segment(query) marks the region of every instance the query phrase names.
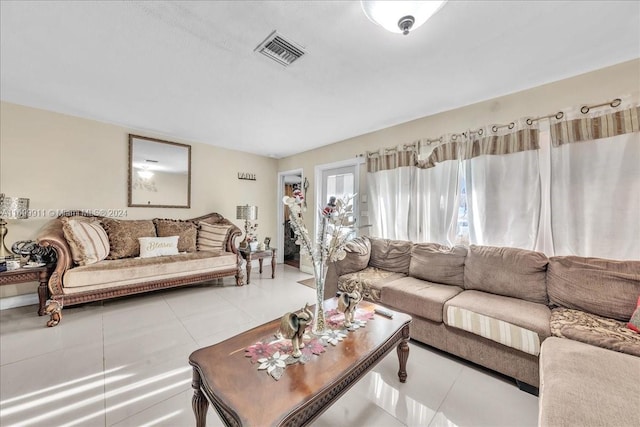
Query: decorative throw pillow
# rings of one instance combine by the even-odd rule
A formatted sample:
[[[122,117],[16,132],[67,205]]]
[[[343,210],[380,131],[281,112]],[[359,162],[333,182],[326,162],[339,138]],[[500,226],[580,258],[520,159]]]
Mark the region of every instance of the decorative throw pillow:
[[[66,239],[69,244],[74,262],[78,265],[82,266],[96,263],[105,259],[109,253],[109,240],[107,234],[98,221],[79,220],[62,217],[62,229]]]
[[[178,252],[196,252],[197,225],[190,221],[175,220],[169,219],[154,219],[153,221],[156,227],[157,237],[179,236],[178,245]]]
[[[178,246],[179,236],[171,236],[167,237],[144,237],[138,238],[140,247],[140,258],[146,258],[169,255],[174,255],[178,254]]]
[[[109,218],[102,218],[102,224],[109,238],[110,252],[106,259],[116,259],[139,256],[140,252],[140,248],[138,238],[143,237],[156,237],[156,230],[152,220],[120,220]]]
[[[197,240],[197,249],[200,251],[224,251],[228,233],[232,226],[231,225],[215,224],[211,224],[204,222],[199,222],[199,230]]]
[[[637,303],[637,307],[631,317],[627,325],[630,329],[638,333],[640,333],[640,296]]]

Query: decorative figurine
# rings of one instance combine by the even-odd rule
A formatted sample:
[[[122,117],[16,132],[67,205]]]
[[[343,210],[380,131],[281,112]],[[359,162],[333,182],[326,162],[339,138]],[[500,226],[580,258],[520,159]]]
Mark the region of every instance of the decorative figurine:
[[[351,327],[355,317],[355,313],[357,305],[363,298],[361,294],[357,289],[349,293],[347,292],[338,292],[336,295],[338,299],[338,311],[344,312],[345,318],[344,322],[344,326],[347,328]]]
[[[292,356],[297,359],[302,355],[301,348],[304,348],[303,337],[307,325],[311,323],[313,319],[313,315],[310,310],[307,303],[301,313],[287,313],[282,317],[280,327],[280,332],[284,338],[291,339],[293,348]]]
[[[61,312],[62,308],[62,303],[58,301],[54,300],[48,300],[45,309],[45,315],[50,315],[50,319],[46,324],[48,327],[52,327],[58,325],[63,317]]]

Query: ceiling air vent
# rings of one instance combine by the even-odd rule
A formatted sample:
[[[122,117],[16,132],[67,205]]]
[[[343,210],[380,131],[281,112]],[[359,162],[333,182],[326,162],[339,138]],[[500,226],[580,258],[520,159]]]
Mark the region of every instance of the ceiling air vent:
[[[304,48],[296,43],[286,39],[275,31],[273,31],[255,50],[285,66],[289,65],[305,54]]]

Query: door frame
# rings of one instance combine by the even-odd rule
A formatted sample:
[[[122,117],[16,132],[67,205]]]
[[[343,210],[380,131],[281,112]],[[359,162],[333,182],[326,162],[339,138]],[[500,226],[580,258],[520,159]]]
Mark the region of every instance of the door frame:
[[[357,195],[353,202],[353,209],[354,217],[359,220],[360,211],[359,207],[360,203],[360,174],[361,165],[365,163],[364,157],[356,157],[349,159],[320,165],[316,165],[314,169],[315,185],[314,184],[315,199],[314,226],[314,235],[317,236],[319,231],[318,210],[322,208],[326,202],[326,201],[321,200],[322,194],[322,175],[324,171],[344,167],[355,166],[354,193]]]
[[[284,196],[284,177],[291,175],[301,175],[303,183],[304,181],[304,172],[302,168],[299,168],[286,171],[278,172],[277,179],[277,216],[276,218],[277,222],[276,226],[277,234],[276,245],[277,251],[276,258],[278,263],[284,263],[284,209],[284,204],[282,200]]]

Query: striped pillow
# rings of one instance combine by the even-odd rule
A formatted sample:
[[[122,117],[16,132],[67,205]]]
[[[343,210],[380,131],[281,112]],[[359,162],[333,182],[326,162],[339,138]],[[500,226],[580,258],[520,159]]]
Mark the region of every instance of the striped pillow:
[[[96,263],[105,259],[109,253],[109,240],[107,234],[98,221],[75,220],[64,217],[61,220],[63,224],[62,228],[65,238],[69,244],[74,262],[79,265],[82,266]]]
[[[232,226],[231,225],[211,224],[204,222],[199,222],[199,229],[197,239],[197,251],[225,251],[225,247],[228,233]]]

